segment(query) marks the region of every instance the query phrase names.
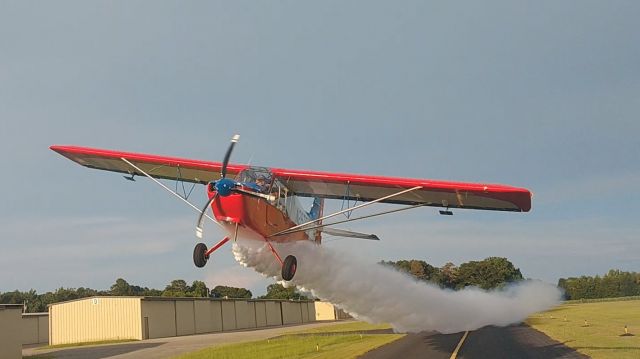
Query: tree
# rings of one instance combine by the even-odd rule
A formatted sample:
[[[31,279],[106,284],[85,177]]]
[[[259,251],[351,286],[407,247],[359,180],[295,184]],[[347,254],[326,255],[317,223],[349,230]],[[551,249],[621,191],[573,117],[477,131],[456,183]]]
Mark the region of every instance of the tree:
[[[165,289],[162,294],[162,296],[169,297],[183,297],[187,296],[189,289],[185,281],[181,279],[177,279],[172,281],[169,285],[165,287]]]
[[[458,269],[452,262],[448,262],[440,269],[439,273],[439,277],[437,281],[441,287],[445,288],[454,289],[457,287],[459,278]]]
[[[483,289],[490,289],[503,286],[507,283],[524,279],[519,269],[515,268],[513,264],[505,258],[499,257],[490,257],[480,261],[471,261],[463,264],[459,267],[458,274],[458,282],[456,286],[459,289],[468,286],[477,286]]]
[[[260,297],[260,299],[285,299],[304,300],[309,299],[305,296],[301,296],[296,290],[295,287],[286,288],[280,284],[272,284],[267,287],[267,291],[266,295]]]
[[[480,261],[473,261],[465,263],[458,267],[454,264],[450,262],[445,264],[442,268],[437,268],[421,260],[400,260],[396,262],[390,261],[381,261],[380,264],[386,265],[390,265],[401,271],[408,273],[420,280],[432,282],[444,288],[456,289],[460,289],[466,286],[478,286],[485,289],[495,288],[503,285],[509,282],[523,279],[522,275],[518,269],[514,267],[512,263],[505,258],[495,257],[490,257]]]
[[[110,294],[114,296],[129,296],[134,295],[132,289],[131,285],[125,280],[121,278],[118,278],[114,284],[110,287]]]
[[[162,290],[154,289],[150,289],[146,287],[144,287],[141,294],[143,296],[162,296],[163,291]]]
[[[411,260],[400,260],[396,262],[390,261],[381,261],[380,264],[385,265],[391,266],[403,272],[410,274],[416,278],[420,280],[426,281],[437,282],[439,275],[439,268],[434,267],[422,260],[417,260],[413,259]]]
[[[438,269],[432,266],[424,261],[420,260],[410,260],[409,263],[409,272],[417,278],[421,280],[429,281],[433,280],[439,271]]]
[[[612,269],[602,277],[597,275],[593,277],[587,276],[564,278],[560,278],[557,285],[565,291],[565,298],[574,300],[579,299],[607,298],[640,295],[640,273],[632,272],[626,272]]]
[[[248,298],[246,299],[252,298],[252,292],[244,288],[239,288],[219,285],[214,288],[211,292],[211,296],[215,298]]]
[[[209,290],[204,282],[196,280],[192,284],[187,295],[193,297],[208,297],[209,295]]]
[[[78,299],[80,298],[77,293],[75,289],[71,288],[67,288],[59,287],[53,294],[53,295],[55,302],[60,302],[73,300]]]

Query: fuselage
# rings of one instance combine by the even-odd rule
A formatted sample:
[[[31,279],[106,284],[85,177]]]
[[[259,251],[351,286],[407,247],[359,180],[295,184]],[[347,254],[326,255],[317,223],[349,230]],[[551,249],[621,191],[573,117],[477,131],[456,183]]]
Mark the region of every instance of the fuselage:
[[[312,220],[310,214],[304,209],[296,196],[287,196],[288,192],[279,187],[271,193],[275,199],[272,201],[239,193],[233,193],[227,196],[219,196],[212,204],[212,208],[215,218],[233,235],[237,224],[244,237],[263,240],[267,238],[273,241],[279,242],[297,240],[311,240],[319,243],[321,239],[320,230],[316,229],[301,231],[285,235],[271,236],[277,233],[291,228],[295,226]],[[208,188],[209,199],[217,193],[212,188]]]

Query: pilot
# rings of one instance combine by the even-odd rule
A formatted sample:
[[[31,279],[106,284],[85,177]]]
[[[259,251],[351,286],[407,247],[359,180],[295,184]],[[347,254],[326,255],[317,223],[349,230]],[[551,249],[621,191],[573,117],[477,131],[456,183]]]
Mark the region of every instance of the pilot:
[[[268,189],[268,187],[266,183],[266,178],[265,180],[264,176],[261,176],[256,179],[256,185],[258,192],[262,193],[266,193]]]

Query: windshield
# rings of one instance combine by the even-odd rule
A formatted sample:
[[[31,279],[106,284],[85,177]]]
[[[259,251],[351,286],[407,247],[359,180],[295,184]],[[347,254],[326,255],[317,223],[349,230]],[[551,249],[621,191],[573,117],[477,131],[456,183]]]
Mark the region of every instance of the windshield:
[[[250,167],[240,172],[239,177],[239,182],[250,184],[255,183],[260,180],[261,182],[263,181],[265,186],[270,186],[273,180],[273,176],[269,169],[262,167]]]
[[[273,199],[272,202],[282,210],[286,207],[287,199],[289,192],[285,185],[277,179],[276,179],[268,168],[260,167],[251,167],[240,172],[238,179],[243,185],[252,189],[257,192],[271,195]]]

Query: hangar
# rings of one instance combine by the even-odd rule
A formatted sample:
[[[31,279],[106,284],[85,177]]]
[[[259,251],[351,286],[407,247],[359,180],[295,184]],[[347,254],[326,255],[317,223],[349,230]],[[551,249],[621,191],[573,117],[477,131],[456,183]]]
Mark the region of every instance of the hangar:
[[[316,301],[315,306],[316,320],[343,320],[352,318],[352,316],[347,313],[342,309],[336,307],[332,304],[328,302],[324,302]]]
[[[307,323],[316,320],[315,301],[219,299],[209,298],[141,297],[90,297],[81,299],[53,304],[49,306],[49,344],[53,345],[110,340],[138,340],[186,335]]]
[[[49,338],[48,333],[49,326],[48,313],[22,313],[22,322],[21,343],[24,345],[48,343]]]
[[[22,320],[22,314],[23,304],[0,304],[0,331],[0,359],[13,359],[22,357],[21,331],[16,328],[21,328]]]

